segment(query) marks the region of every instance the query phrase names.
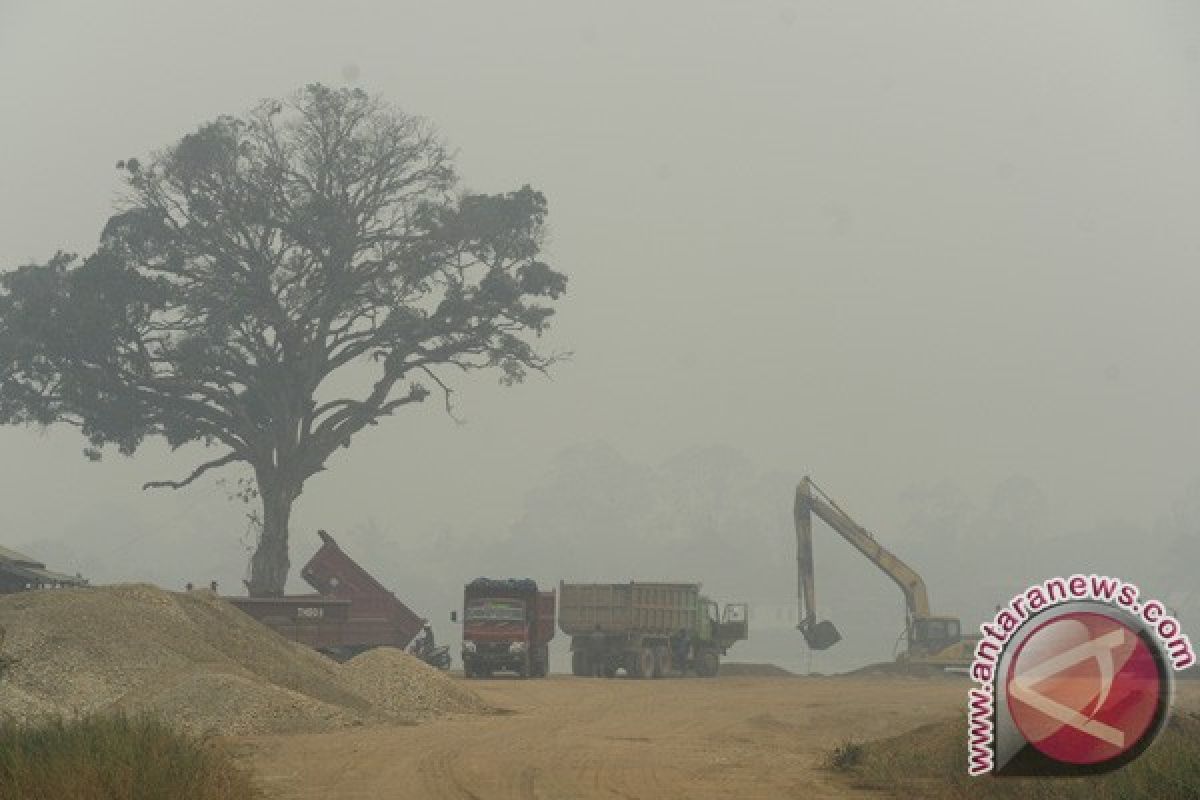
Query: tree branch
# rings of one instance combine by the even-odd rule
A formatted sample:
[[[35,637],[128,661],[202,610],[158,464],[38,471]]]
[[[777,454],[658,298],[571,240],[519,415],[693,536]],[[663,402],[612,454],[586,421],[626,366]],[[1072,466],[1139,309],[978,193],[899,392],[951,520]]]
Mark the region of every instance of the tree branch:
[[[448,415],[457,425],[465,425],[465,420],[456,415],[452,401],[453,390],[448,387],[434,372],[427,367],[422,367],[422,369],[442,390],[444,397],[444,404],[445,410]]]
[[[224,456],[199,466],[185,479],[181,481],[172,481],[168,480],[147,482],[142,486],[143,490],[154,488],[165,488],[180,489],[192,483],[206,472],[244,459],[237,452],[230,452]]]

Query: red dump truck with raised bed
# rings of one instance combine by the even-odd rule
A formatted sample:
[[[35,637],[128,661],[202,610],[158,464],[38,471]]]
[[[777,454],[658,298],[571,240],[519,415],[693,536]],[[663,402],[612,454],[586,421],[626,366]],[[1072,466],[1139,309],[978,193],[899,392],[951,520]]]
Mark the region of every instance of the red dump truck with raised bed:
[[[344,552],[327,532],[320,530],[318,534],[323,544],[301,570],[301,575],[318,593],[269,597],[229,597],[223,598],[257,620],[289,639],[309,646],[341,661],[374,647],[387,646],[405,649],[422,629],[425,620],[416,614]]]
[[[489,677],[496,671],[511,671],[522,677],[545,677],[549,670],[549,642],[555,634],[555,591],[539,591],[536,582],[530,579],[505,579],[477,578],[464,587],[462,659],[466,678]]]

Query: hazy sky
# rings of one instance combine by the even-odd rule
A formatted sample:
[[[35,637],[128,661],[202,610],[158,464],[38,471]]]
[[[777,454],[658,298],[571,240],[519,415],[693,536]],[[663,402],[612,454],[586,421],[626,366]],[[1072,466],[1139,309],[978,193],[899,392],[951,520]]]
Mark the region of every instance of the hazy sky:
[[[1189,2],[921,3],[810,2],[502,3],[0,2],[0,266],[94,247],[118,187],[115,161],[163,147],[218,113],[235,113],[313,81],[361,86],[434,121],[456,149],[466,185],[483,192],[535,185],[550,199],[550,259],[572,281],[549,345],[576,353],[547,380],[504,391],[489,377],[462,387],[458,427],[434,403],[375,428],[307,486],[293,521],[295,566],[308,557],[316,526],[339,532],[373,519],[401,538],[506,531],[559,449],[601,440],[640,462],[657,463],[692,445],[727,443],[763,469],[812,474],[876,522],[894,517],[907,486],[950,480],[978,496],[1014,473],[1030,477],[1052,500],[1054,523],[1066,529],[1115,518],[1147,520],[1200,477],[1196,306],[1200,285],[1200,7]],[[149,448],[135,459],[85,463],[74,433],[0,429],[0,543],[87,535],[112,546],[138,575],[139,529],[204,531],[225,548],[241,533],[237,513],[211,481],[182,493],[142,494],[142,480],[185,475],[194,460]]]

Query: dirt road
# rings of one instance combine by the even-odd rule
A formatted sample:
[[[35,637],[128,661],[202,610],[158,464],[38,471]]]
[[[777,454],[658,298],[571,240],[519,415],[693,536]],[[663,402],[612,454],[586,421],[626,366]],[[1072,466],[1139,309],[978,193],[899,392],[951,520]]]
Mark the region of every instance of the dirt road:
[[[826,749],[849,738],[870,739],[896,734],[963,709],[967,683],[947,680],[820,678],[747,678],[640,681],[554,677],[540,681],[498,680],[472,683],[488,701],[511,713],[485,717],[455,717],[407,728],[368,729],[330,734],[249,738],[252,763],[272,797],[282,800],[380,798],[582,800],[604,798],[671,800],[871,797],[878,800],[878,793],[854,793],[817,766]],[[1179,699],[1184,708],[1200,709],[1200,686],[1187,686]]]
[[[272,796],[282,799],[320,798],[537,799],[632,798],[808,798],[853,796],[815,766],[826,748],[848,738],[877,738],[941,718],[963,707],[966,682],[862,679],[745,679],[636,681],[553,677],[540,681],[497,680],[472,683],[489,702],[512,713],[486,717],[454,717],[412,727],[250,739],[254,767]]]

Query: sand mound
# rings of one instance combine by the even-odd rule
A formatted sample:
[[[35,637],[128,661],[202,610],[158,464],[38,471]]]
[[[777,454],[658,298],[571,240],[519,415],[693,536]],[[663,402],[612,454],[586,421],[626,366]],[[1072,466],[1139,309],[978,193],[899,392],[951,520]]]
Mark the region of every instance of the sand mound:
[[[348,684],[378,707],[397,713],[407,710],[476,712],[486,710],[480,698],[448,675],[395,648],[378,648],[359,655],[340,666]]]
[[[307,648],[291,643],[208,592],[171,593],[146,585],[120,586],[28,592],[0,597],[0,625],[8,630],[2,654],[16,661],[0,683],[0,713],[23,719],[53,713],[69,715],[107,710],[154,711],[190,730],[203,733],[248,733],[328,730],[345,726],[410,720],[433,713],[481,710],[484,704],[465,687],[444,685],[450,679],[418,663],[425,673],[387,655],[369,660],[367,669],[348,669]]]
[[[751,663],[725,662],[720,665],[719,676],[724,677],[795,677],[795,673],[771,663]]]
[[[838,677],[889,677],[923,679],[941,679],[958,680],[963,678],[965,674],[964,670],[949,669],[935,665],[896,661],[894,662],[880,662],[839,674]]]

